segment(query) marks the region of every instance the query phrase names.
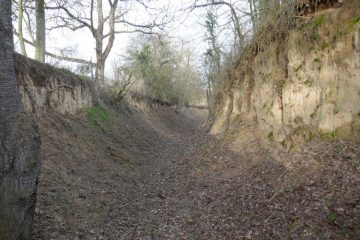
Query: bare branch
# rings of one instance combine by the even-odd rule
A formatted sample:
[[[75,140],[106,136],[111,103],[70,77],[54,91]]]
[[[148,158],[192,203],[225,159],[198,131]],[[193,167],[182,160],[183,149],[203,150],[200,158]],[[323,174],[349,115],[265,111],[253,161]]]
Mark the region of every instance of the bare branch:
[[[111,5],[110,19],[109,22],[110,34],[109,38],[108,43],[103,53],[104,58],[106,59],[108,56],[113,46],[113,43],[115,39],[115,15],[118,2],[118,0],[114,0],[114,1]]]
[[[84,60],[82,59],[65,56],[61,56],[47,51],[45,53],[46,55],[56,59],[66,61],[78,63],[82,64],[86,64],[94,66],[97,64],[95,64],[90,61]],[[29,39],[24,38],[24,42],[34,47],[37,45],[32,41],[28,40]],[[18,37],[19,37],[19,33],[14,29],[14,34]]]
[[[70,10],[69,10],[65,7],[64,6],[60,6],[60,9],[64,11],[70,18],[76,21],[82,25],[86,26],[93,34],[95,34],[95,30],[91,24],[90,22],[90,24],[80,17],[78,17],[71,13]]]
[[[46,55],[56,59],[66,61],[73,62],[77,63],[90,65],[94,67],[96,66],[96,64],[91,62],[92,61],[89,61],[77,58],[70,57],[66,56],[62,56],[51,53],[47,51],[46,50]]]

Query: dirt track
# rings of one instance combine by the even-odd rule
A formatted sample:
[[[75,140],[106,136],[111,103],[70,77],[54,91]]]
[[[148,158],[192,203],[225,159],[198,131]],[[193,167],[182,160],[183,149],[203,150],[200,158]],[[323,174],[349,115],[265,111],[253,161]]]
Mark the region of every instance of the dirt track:
[[[53,115],[41,120],[44,157],[40,181],[33,239],[56,239],[60,240],[85,239],[296,239],[359,239],[360,233],[360,151],[357,145],[349,142],[323,142],[316,140],[295,154],[288,154],[279,147],[264,145],[257,141],[250,124],[241,123],[233,134],[226,137],[221,143],[207,133],[201,124],[206,120],[206,113],[196,110],[187,110],[177,114],[164,108],[155,111],[114,113],[111,121],[91,120],[85,116],[65,117]]]

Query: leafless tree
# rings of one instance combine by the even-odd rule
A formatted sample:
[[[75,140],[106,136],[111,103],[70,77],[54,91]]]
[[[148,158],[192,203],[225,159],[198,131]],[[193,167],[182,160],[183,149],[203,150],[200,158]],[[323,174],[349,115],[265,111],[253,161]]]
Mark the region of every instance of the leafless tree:
[[[45,12],[48,8],[46,3],[42,0],[37,0],[34,6],[34,1],[24,0],[19,0],[18,2],[14,1],[17,4],[18,28],[14,30],[14,34],[18,37],[22,54],[27,57],[26,44],[27,44],[35,48],[35,57],[38,61],[45,62],[45,55],[58,60],[88,65],[93,67],[96,65],[90,61],[74,57],[60,53],[56,53],[50,52],[46,50],[46,23]],[[23,24],[25,24],[26,32],[29,38],[26,38],[23,29]]]
[[[154,32],[163,30],[164,25],[169,21],[168,17],[164,14],[160,16],[159,13],[149,22],[141,23],[133,22],[126,18],[131,8],[133,8],[135,4],[142,7],[146,10],[152,10],[144,1],[140,0],[125,1],[113,0],[104,1],[102,0],[76,1],[59,0],[56,6],[52,7],[48,7],[48,9],[56,10],[55,16],[56,24],[53,28],[67,28],[75,31],[79,29],[85,28],[89,30],[95,42],[96,60],[96,68],[95,77],[98,86],[104,83],[105,63],[111,51],[117,34],[126,33],[133,33],[140,32],[146,34],[157,34]]]

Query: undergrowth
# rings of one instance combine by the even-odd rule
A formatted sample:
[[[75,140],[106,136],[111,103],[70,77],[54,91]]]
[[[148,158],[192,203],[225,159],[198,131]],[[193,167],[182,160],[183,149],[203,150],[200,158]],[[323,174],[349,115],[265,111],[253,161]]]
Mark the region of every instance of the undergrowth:
[[[87,115],[90,120],[94,122],[100,121],[104,122],[108,122],[112,120],[112,118],[111,114],[105,111],[105,110],[98,106],[91,106],[93,107],[88,107],[86,110]]]
[[[327,141],[331,141],[336,140],[338,136],[337,131],[328,132],[322,131],[320,131],[319,135],[321,139]]]
[[[268,133],[267,138],[269,141],[273,141],[274,139],[274,134],[272,131]]]
[[[352,17],[349,23],[349,27],[351,28],[356,24],[359,22],[360,22],[360,15],[356,15],[358,16],[354,16],[353,19]]]

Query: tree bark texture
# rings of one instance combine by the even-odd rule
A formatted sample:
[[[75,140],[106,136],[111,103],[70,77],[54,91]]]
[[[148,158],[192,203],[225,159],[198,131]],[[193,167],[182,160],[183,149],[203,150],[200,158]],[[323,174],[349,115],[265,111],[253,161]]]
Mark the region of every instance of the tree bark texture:
[[[45,62],[46,42],[45,21],[45,15],[44,0],[36,0],[36,42],[35,59],[39,61],[44,63]]]
[[[24,40],[23,33],[23,15],[24,11],[23,0],[19,0],[18,5],[19,16],[18,17],[18,24],[19,40],[21,51],[21,53],[25,56],[27,56],[27,54]]]
[[[0,240],[24,240],[29,239],[36,198],[37,181],[40,165],[40,137],[38,129],[31,118],[23,112],[23,110],[14,68],[14,49],[11,16],[11,0],[0,0]]]

